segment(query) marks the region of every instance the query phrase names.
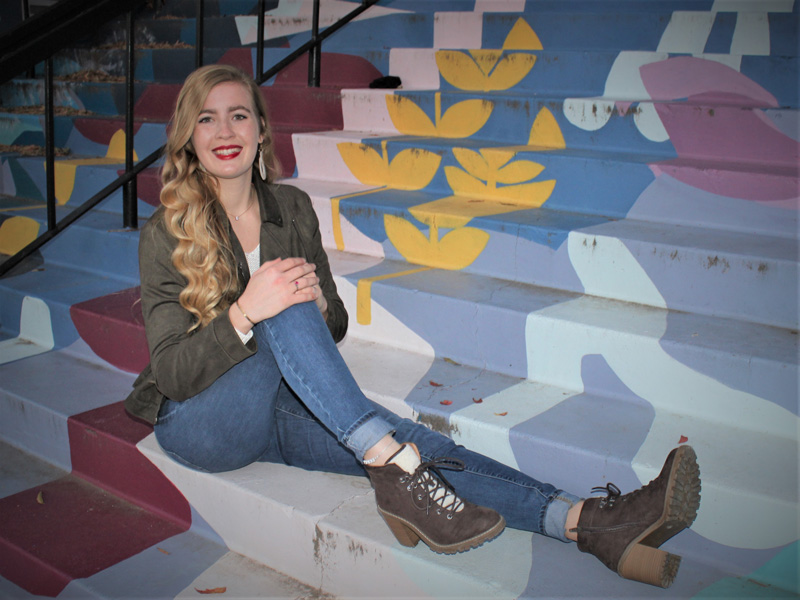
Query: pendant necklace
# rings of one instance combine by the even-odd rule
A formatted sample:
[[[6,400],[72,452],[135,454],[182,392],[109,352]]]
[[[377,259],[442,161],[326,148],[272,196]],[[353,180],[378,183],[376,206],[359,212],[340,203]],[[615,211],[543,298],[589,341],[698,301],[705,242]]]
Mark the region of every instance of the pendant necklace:
[[[243,212],[238,215],[234,215],[226,211],[229,217],[234,217],[235,221],[239,221],[240,217],[247,213],[252,207],[253,204],[255,199],[254,198],[251,189],[251,195],[250,193],[251,198],[249,203],[247,207]]]

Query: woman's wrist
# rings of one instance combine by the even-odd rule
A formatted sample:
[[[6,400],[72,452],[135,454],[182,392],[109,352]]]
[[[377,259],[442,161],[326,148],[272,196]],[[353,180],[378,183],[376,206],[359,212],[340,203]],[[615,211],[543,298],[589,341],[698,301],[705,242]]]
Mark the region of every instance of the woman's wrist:
[[[229,319],[236,330],[244,334],[247,334],[255,324],[253,321],[241,306],[237,300],[233,302],[231,307],[229,309]]]

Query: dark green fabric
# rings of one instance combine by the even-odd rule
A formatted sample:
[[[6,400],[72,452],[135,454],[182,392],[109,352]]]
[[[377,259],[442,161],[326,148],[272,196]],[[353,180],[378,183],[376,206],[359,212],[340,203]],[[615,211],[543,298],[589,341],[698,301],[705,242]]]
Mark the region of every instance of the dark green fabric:
[[[141,231],[139,249],[142,309],[151,361],[134,383],[134,389],[125,402],[126,411],[136,417],[154,424],[164,396],[176,401],[183,401],[202,391],[233,366],[257,352],[255,339],[243,345],[225,310],[202,330],[186,333],[193,323],[193,316],[179,305],[178,295],[186,284],[186,280],[173,265],[171,257],[177,242],[166,230],[163,221],[164,207],[158,209]],[[339,342],[347,332],[348,316],[333,280],[327,256],[322,246],[318,220],[307,194],[292,186],[262,183],[256,176],[255,181],[261,210],[262,222],[260,241],[261,263],[278,258],[301,257],[316,265],[316,273],[328,305],[327,324],[334,341]],[[229,227],[241,292],[250,278],[244,252]],[[220,210],[221,218],[226,219],[224,212]]]

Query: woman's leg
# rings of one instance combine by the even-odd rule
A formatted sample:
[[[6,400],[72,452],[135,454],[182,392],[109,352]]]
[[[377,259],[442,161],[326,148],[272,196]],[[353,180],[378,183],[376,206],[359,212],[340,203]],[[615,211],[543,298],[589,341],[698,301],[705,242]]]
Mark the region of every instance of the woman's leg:
[[[303,303],[288,308],[272,318],[260,322],[253,328],[260,353],[269,348],[289,386],[295,391],[309,410],[347,447],[361,460],[367,452],[392,432],[393,427],[377,414],[372,403],[363,394],[351,374],[329,332],[319,311],[313,303]]]
[[[464,471],[442,471],[459,496],[474,503],[492,508],[501,514],[511,527],[535,532],[566,541],[565,526],[567,511],[579,501],[578,497],[536,480],[514,469],[456,444],[451,439],[420,424],[401,418],[379,405],[372,403],[373,410],[396,429],[395,439],[401,443],[412,442],[417,446],[423,462],[442,457],[455,458],[464,462]],[[276,403],[276,446],[272,447],[262,456],[262,460],[310,469],[354,475],[367,475],[364,467],[304,406],[286,386],[281,386]]]
[[[236,365],[201,393],[183,402],[164,401],[154,430],[158,441],[164,451],[177,461],[195,469],[211,472],[219,472],[237,469],[256,461],[267,449],[274,436],[274,404],[282,378],[276,362],[267,351],[260,352]]]

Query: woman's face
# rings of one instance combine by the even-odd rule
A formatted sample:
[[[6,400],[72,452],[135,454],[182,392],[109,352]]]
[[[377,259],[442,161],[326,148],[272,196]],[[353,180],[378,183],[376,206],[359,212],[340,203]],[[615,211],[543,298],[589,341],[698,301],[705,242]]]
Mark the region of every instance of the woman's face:
[[[217,85],[210,91],[195,124],[192,136],[192,143],[198,158],[204,169],[221,180],[236,179],[244,176],[249,180],[258,145],[263,137],[260,133],[260,119],[257,114],[250,93],[246,87],[237,82],[226,82]]]

